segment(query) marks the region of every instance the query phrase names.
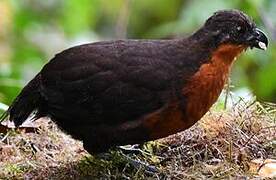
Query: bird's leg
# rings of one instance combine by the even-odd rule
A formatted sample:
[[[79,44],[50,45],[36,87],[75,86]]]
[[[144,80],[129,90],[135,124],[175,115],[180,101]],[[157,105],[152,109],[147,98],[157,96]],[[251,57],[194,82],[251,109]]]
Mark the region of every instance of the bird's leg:
[[[142,145],[138,144],[134,144],[134,145],[118,146],[119,149],[125,154],[142,154],[144,153],[139,147]]]
[[[134,159],[129,156],[129,154],[142,154],[146,153],[139,148],[138,149],[139,145],[135,144],[137,145],[125,146],[120,146],[118,147],[121,151],[122,156],[134,167],[137,169],[143,168],[149,173],[158,173],[159,171],[156,167],[152,165],[148,165],[147,163],[137,160]]]

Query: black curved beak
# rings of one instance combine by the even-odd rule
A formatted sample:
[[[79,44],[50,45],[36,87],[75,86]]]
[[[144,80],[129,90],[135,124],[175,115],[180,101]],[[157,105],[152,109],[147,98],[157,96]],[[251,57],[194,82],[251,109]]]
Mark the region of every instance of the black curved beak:
[[[266,50],[268,46],[268,39],[266,35],[260,30],[256,28],[253,31],[246,40],[250,47],[252,48],[254,47],[259,49]]]

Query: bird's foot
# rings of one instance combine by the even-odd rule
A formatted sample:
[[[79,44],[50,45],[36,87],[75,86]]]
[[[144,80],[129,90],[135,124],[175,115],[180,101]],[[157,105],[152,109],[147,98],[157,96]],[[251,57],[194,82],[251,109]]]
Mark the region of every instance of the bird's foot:
[[[149,165],[149,164],[142,161],[136,160],[123,153],[122,152],[122,156],[126,159],[126,161],[130,164],[135,168],[137,169],[141,169],[141,168],[145,170],[146,172],[151,174],[160,173],[160,172],[157,167],[153,165]]]
[[[142,145],[138,144],[134,144],[136,145],[131,145],[121,146],[117,147],[121,150],[123,156],[131,165],[137,169],[144,168],[145,170],[146,171],[150,173],[158,173],[160,172],[154,165],[150,165],[147,163],[137,160],[134,159],[129,156],[129,155],[133,154],[138,155],[136,154],[141,154],[143,155],[148,154],[140,148],[138,148]]]
[[[134,159],[130,156],[134,156],[138,154],[144,154],[145,152],[140,149],[139,149],[137,145],[133,145],[135,146],[121,146],[117,148],[121,151],[116,151],[116,149],[114,149],[117,155],[121,156],[122,160],[128,163],[132,166],[137,169],[144,169],[145,171],[146,172],[151,174],[160,173],[160,169],[159,171],[158,168],[153,165],[149,165],[148,163]],[[110,153],[104,152],[106,153],[100,153],[94,156],[94,157],[108,161],[112,161],[114,158],[114,153]]]

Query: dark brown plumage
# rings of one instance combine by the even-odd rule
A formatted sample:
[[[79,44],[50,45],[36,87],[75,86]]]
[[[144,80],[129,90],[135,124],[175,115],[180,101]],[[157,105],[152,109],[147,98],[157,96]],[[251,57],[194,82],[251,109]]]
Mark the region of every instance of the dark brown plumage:
[[[231,66],[235,57],[248,47],[266,48],[268,42],[266,37],[245,14],[236,10],[227,10],[217,12],[207,20],[203,27],[188,38],[168,40],[125,40],[98,42],[74,47],[57,54],[37,75],[21,92],[12,104],[7,112],[8,118],[18,126],[36,109],[36,118],[47,116],[53,120],[64,130],[75,138],[83,140],[85,149],[92,153],[103,152],[114,146],[128,144],[139,143],[164,137],[188,128],[198,121],[208,110],[217,99],[228,77]]]

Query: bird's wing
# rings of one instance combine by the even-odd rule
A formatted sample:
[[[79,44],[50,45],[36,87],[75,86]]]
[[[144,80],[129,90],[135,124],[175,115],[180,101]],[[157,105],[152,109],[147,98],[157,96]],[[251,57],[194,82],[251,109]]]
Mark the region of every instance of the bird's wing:
[[[41,92],[47,103],[49,114],[57,119],[76,119],[76,122],[87,121],[91,124],[111,124],[134,120],[142,116],[155,111],[163,107],[168,101],[172,93],[171,88],[175,78],[176,73],[174,68],[171,64],[164,60],[165,57],[158,55],[160,47],[155,47],[155,44],[162,45],[162,43],[154,43],[148,42],[141,46],[134,42],[126,44],[123,42],[108,42],[106,43],[96,43],[69,49],[59,54],[45,66],[41,73],[42,81]]]

